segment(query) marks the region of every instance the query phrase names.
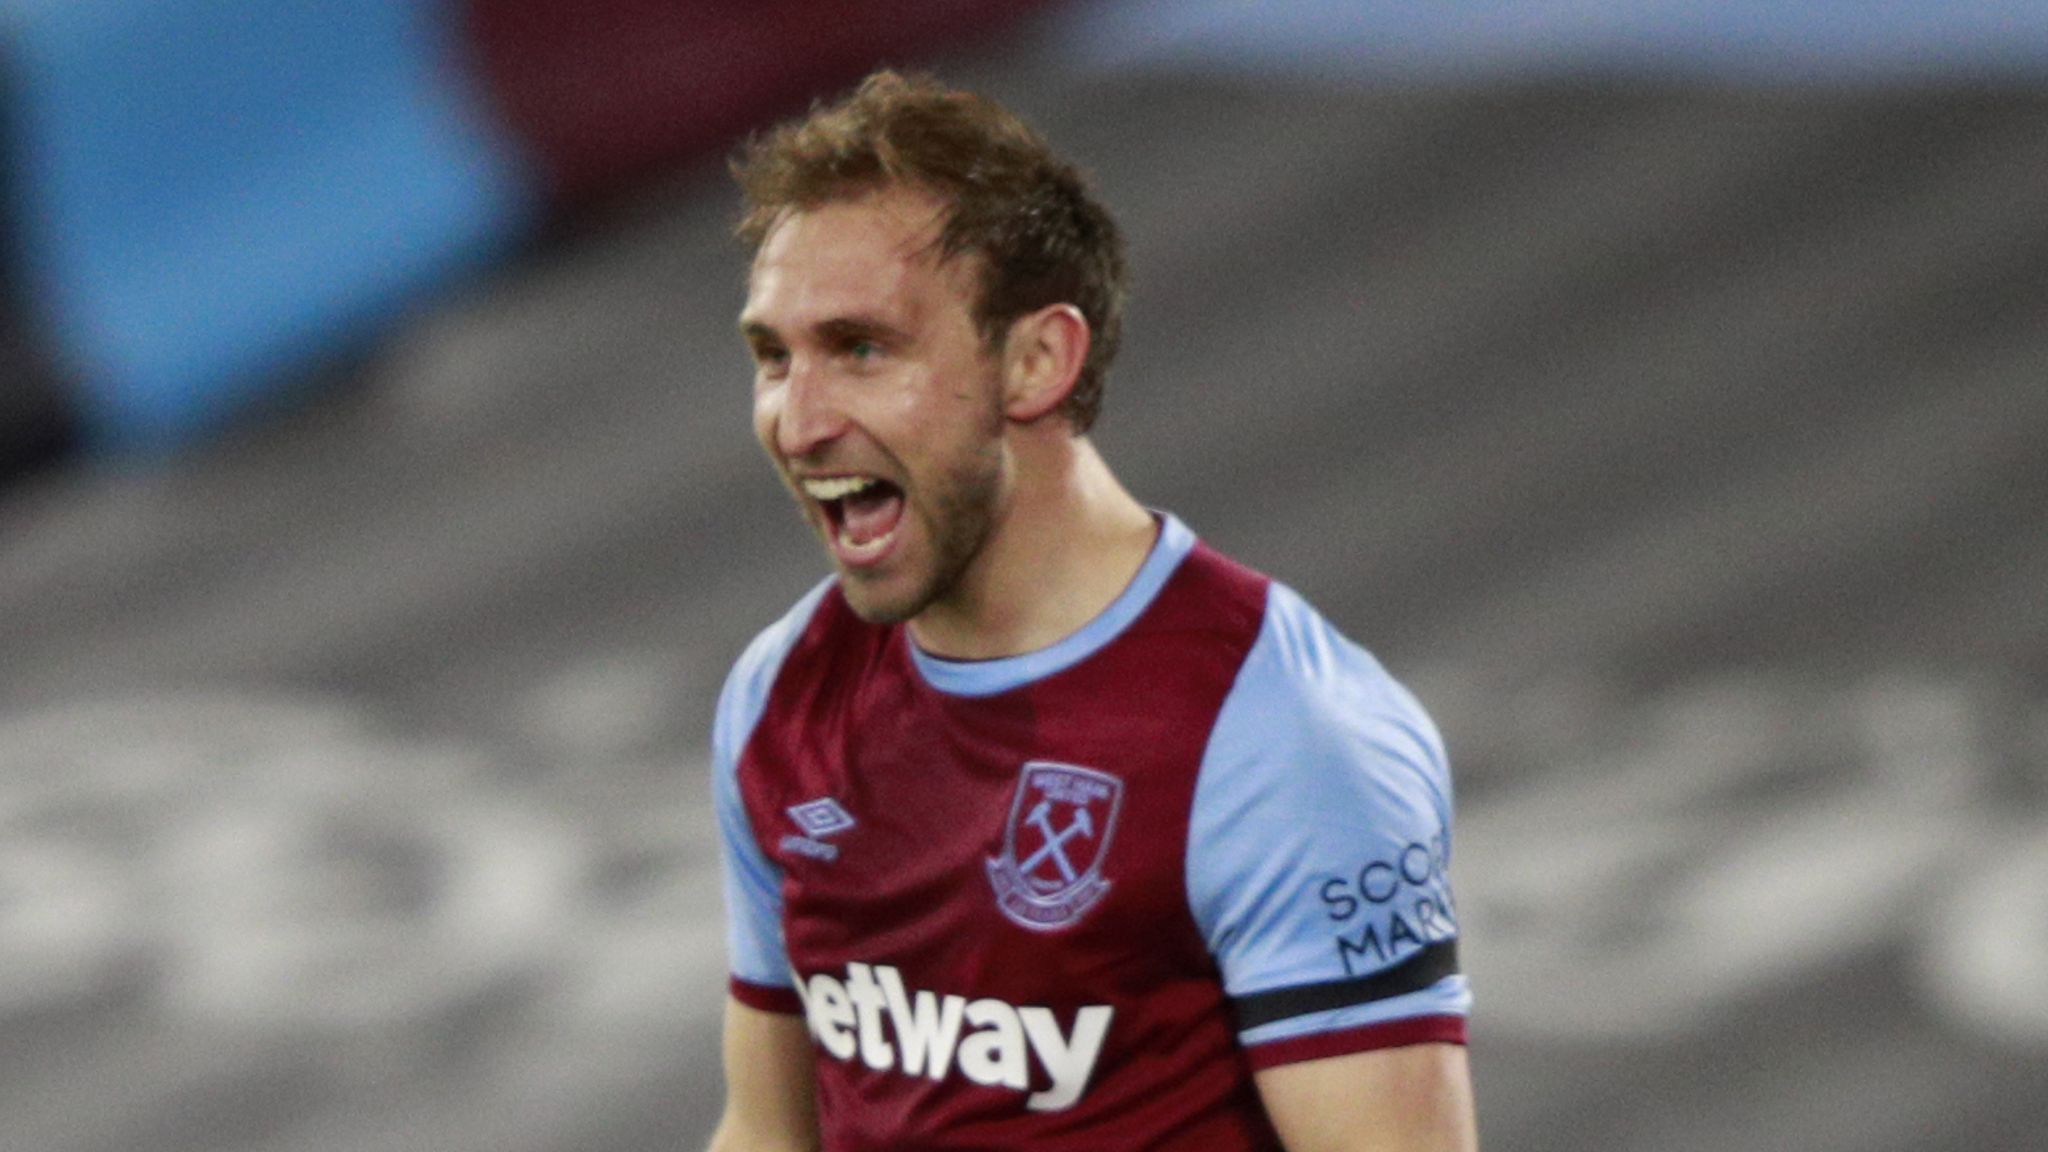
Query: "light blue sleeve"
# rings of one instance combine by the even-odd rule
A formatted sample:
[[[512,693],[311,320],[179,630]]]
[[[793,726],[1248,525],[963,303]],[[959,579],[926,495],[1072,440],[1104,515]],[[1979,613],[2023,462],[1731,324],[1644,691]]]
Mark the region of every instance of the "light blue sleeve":
[[[1453,793],[1440,735],[1417,701],[1366,651],[1341,635],[1290,588],[1272,584],[1263,629],[1220,713],[1197,780],[1186,870],[1191,910],[1219,966],[1246,1045],[1430,1016],[1468,1014],[1471,994],[1455,960],[1456,912],[1447,877]]]
[[[712,738],[712,769],[714,800],[721,840],[730,974],[751,984],[787,988],[792,981],[782,928],[781,870],[767,857],[755,835],[741,796],[737,775],[740,756],[767,706],[769,694],[781,667],[831,583],[830,579],[813,589],[783,618],[757,636],[740,657],[723,686],[714,718]]]

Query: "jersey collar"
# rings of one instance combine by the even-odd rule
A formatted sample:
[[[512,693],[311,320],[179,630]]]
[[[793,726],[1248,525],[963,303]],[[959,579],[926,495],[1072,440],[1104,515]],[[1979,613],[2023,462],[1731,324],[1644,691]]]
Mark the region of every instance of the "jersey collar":
[[[938,691],[957,696],[988,696],[1018,688],[1065,670],[1092,655],[1112,641],[1143,613],[1196,542],[1193,533],[1173,515],[1154,511],[1161,525],[1157,541],[1133,579],[1109,606],[1074,633],[1044,648],[1011,657],[972,661],[950,660],[926,653],[910,639],[908,628],[902,632],[913,663],[927,684]]]

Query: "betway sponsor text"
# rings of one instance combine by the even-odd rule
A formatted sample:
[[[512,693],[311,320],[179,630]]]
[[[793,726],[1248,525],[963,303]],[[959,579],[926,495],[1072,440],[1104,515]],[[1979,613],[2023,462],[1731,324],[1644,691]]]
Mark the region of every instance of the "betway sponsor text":
[[[1026,1108],[1050,1113],[1071,1107],[1085,1091],[1115,1011],[1104,1004],[1079,1008],[1069,1030],[1063,1030],[1053,1009],[1041,1006],[1016,1006],[1002,1000],[907,989],[897,967],[849,962],[844,981],[827,972],[794,980],[811,1034],[825,1051],[840,1062],[860,1058],[869,1068],[940,1081],[956,1071],[972,1083],[1027,1093]],[[1031,1092],[1033,1058],[1051,1082],[1048,1088]]]

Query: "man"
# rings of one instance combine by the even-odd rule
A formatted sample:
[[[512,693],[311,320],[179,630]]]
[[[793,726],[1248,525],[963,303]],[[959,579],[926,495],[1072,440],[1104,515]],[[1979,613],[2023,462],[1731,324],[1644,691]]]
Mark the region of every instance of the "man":
[[[1087,437],[1118,336],[1125,270],[1117,228],[1070,167],[1010,113],[978,97],[881,72],[846,99],[756,141],[735,166],[749,209],[739,232],[755,253],[740,327],[754,361],[757,436],[829,553],[835,573],[750,646],[727,683],[715,723],[716,788],[726,855],[732,973],[724,1042],[729,1092],[717,1152],[799,1149],[1473,1149],[1475,1141],[1447,863],[1450,785],[1436,732],[1411,697],[1289,590],[1208,550],[1174,517],[1148,511],[1121,487]]]

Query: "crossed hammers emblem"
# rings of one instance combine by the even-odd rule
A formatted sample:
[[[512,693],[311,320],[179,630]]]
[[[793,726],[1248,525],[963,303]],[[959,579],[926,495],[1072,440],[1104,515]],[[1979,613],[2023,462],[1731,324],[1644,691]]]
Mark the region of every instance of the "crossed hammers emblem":
[[[1066,843],[1076,837],[1093,838],[1095,834],[1094,824],[1086,806],[1077,807],[1072,821],[1064,828],[1056,829],[1052,821],[1052,802],[1042,798],[1026,816],[1026,821],[1039,829],[1045,838],[1045,843],[1018,865],[1018,872],[1028,876],[1039,866],[1049,860],[1055,865],[1066,883],[1073,884],[1079,876],[1065,850]]]
[[[1114,835],[1124,793],[1121,779],[1096,769],[1035,760],[1024,765],[1004,828],[1001,853],[984,861],[999,910],[1013,922],[1033,931],[1055,931],[1074,923],[1101,899],[1112,883],[1101,875],[1103,857]],[[1034,851],[1021,856],[1026,827],[1036,829],[1042,838]]]

